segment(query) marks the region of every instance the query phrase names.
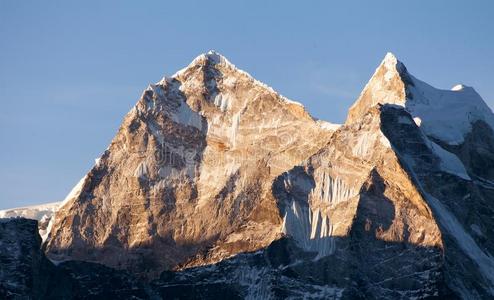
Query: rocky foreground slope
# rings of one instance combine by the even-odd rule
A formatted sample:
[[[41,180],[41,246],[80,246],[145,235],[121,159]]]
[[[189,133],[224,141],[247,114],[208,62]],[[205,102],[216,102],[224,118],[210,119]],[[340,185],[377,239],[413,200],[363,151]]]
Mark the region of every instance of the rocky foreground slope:
[[[237,68],[216,52],[198,56],[186,69],[147,88],[136,105],[127,115],[115,138],[96,164],[63,202],[48,226],[43,247],[47,256],[59,266],[49,265],[58,278],[66,278],[72,288],[56,287],[71,297],[79,294],[92,298],[113,296],[117,289],[102,284],[101,277],[119,282],[120,289],[137,298],[239,299],[407,299],[446,298],[480,299],[494,297],[494,261],[492,257],[494,178],[494,115],[471,87],[457,86],[452,90],[438,90],[417,79],[391,53],[386,56],[350,110],[347,121],[341,126],[314,120],[300,104],[288,100]]]

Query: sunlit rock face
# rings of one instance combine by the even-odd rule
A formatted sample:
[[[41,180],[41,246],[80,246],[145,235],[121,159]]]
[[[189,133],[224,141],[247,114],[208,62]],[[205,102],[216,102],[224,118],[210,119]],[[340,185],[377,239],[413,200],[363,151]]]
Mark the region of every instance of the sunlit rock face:
[[[130,269],[146,275],[155,275],[164,270],[215,262],[240,252],[262,249],[282,235],[281,227],[282,219],[271,191],[272,180],[303,161],[327,143],[333,131],[310,117],[301,105],[286,99],[237,68],[217,53],[211,52],[198,57],[187,67],[174,75],[148,87],[137,104],[126,116],[116,136],[98,162],[64,203],[54,219],[46,246],[48,255],[55,260],[78,259],[99,262],[112,267]]]
[[[414,179],[408,173],[388,139],[381,129],[384,125],[382,115],[387,108],[374,105],[361,119],[336,131],[328,144],[304,163],[281,176],[274,186],[284,213],[284,230],[305,249],[317,253],[316,259],[323,261],[325,268],[343,270],[345,275],[328,272],[316,265],[306,269],[334,281],[343,281],[349,288],[353,281],[366,283],[361,288],[349,289],[345,292],[354,296],[363,295],[367,298],[390,298],[432,296],[444,288],[444,278],[439,270],[444,267],[441,259],[443,246],[441,232],[428,204],[415,185]],[[408,278],[403,281],[400,276]]]
[[[493,228],[494,154],[493,114],[473,88],[461,85],[451,90],[439,90],[417,79],[391,53],[386,56],[350,110],[347,121],[341,126],[314,120],[301,105],[285,98],[239,69],[214,51],[198,57],[185,69],[148,87],[136,105],[126,116],[116,136],[96,164],[65,199],[47,227],[44,246],[48,257],[55,261],[78,260],[83,262],[65,262],[58,267],[74,275],[82,268],[89,278],[82,286],[105,293],[96,276],[99,272],[121,274],[122,286],[131,285],[133,276],[148,279],[146,288],[135,288],[145,297],[192,297],[199,294],[206,299],[229,298],[260,299],[310,298],[315,299],[398,299],[449,298],[482,299],[494,296]]]

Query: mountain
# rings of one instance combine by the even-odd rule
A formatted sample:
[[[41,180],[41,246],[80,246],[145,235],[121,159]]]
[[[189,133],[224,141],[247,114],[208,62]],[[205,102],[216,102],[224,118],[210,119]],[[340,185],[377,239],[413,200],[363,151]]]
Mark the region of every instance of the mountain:
[[[439,90],[415,78],[393,54],[387,54],[349,111],[345,124],[337,125],[313,119],[299,103],[288,100],[235,66],[218,53],[210,52],[198,57],[185,69],[148,87],[124,120],[116,136],[96,164],[64,200],[50,221],[43,246],[46,255],[53,263],[55,278],[69,278],[71,291],[54,289],[57,295],[67,292],[68,298],[82,294],[91,298],[120,296],[110,293],[130,292],[124,296],[139,298],[226,299],[486,299],[494,296],[493,226],[494,194],[494,115],[473,88],[459,85],[450,90]],[[118,289],[105,286],[101,278],[118,282]]]
[[[148,87],[138,102],[126,116],[116,136],[98,162],[64,202],[50,226],[51,231],[46,246],[49,257],[55,260],[78,259],[102,263],[111,267],[128,269],[149,277],[157,277],[162,271],[217,262],[240,252],[260,250],[281,237],[282,218],[271,190],[272,180],[310,156],[327,143],[334,130],[325,123],[315,121],[300,104],[286,99],[235,66],[214,51],[198,57],[187,67],[174,75]]]
[[[494,143],[493,129],[494,116],[482,99],[471,87],[457,86],[450,91],[436,89],[412,76],[401,62],[392,55],[388,54],[356,102],[350,109],[347,125],[353,123],[365,108],[377,103],[384,103],[390,113],[382,114],[382,119],[389,120],[388,126],[384,123],[380,128],[390,141],[402,164],[432,211],[434,217],[441,231],[444,255],[445,273],[449,286],[463,298],[485,298],[492,293],[494,270],[494,263],[491,256],[493,245],[489,240],[492,233],[494,203],[493,198],[492,172]]]

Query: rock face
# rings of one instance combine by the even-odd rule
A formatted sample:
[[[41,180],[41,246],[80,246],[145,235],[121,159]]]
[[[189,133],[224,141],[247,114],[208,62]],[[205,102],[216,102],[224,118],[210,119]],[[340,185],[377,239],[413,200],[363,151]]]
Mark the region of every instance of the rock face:
[[[56,265],[49,261],[41,249],[41,239],[39,235],[36,221],[22,218],[0,219],[0,245],[3,249],[0,253],[0,299],[107,299],[111,298],[122,299],[148,299],[155,295],[133,276],[123,271],[117,271],[101,265],[84,262],[71,261]]]
[[[195,59],[188,67],[148,88],[127,116],[111,144],[92,169],[65,199],[48,226],[44,248],[48,257],[55,261],[79,260],[64,262],[55,268],[55,273],[71,282],[71,297],[85,291],[95,292],[90,296],[111,297],[212,299],[283,299],[287,298],[332,299],[483,299],[494,297],[493,223],[494,207],[494,115],[473,88],[460,85],[450,90],[438,90],[417,79],[391,53],[386,56],[350,110],[346,123],[340,126],[314,120],[301,105],[286,99],[237,68],[217,53],[211,52]],[[122,294],[116,295],[97,278],[116,281]]]
[[[37,222],[33,220],[19,219],[0,219],[0,245],[1,249],[0,254],[0,299],[6,299],[39,298],[46,294],[52,265],[46,258],[43,252],[40,248],[41,240],[37,231]],[[47,276],[41,276],[42,273]]]
[[[148,87],[136,105],[125,118],[119,131],[99,161],[68,198],[56,214],[46,246],[48,254],[54,260],[77,259],[102,263],[112,267],[129,269],[147,276],[157,276],[161,271],[216,262],[239,252],[260,250],[281,236],[281,217],[271,191],[271,182],[278,176],[310,156],[327,143],[333,131],[310,117],[301,105],[286,99],[237,68],[220,55],[210,52],[195,59],[190,65],[173,76]]]

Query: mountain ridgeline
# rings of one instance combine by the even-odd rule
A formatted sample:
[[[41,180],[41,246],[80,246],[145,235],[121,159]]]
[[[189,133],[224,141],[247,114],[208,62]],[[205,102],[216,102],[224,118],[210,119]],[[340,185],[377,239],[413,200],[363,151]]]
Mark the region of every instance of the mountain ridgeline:
[[[314,119],[301,104],[287,99],[238,68],[218,53],[211,51],[196,58],[189,66],[147,88],[137,103],[130,111],[107,149],[52,215],[43,215],[42,238],[27,219],[3,219],[0,223],[0,247],[16,244],[13,238],[19,232],[26,244],[0,255],[0,296],[11,298],[21,295],[39,299],[52,298],[221,299],[482,299],[494,297],[494,203],[494,114],[472,87],[459,85],[450,90],[437,89],[414,77],[394,55],[388,53],[350,109],[345,123],[340,125]]]

